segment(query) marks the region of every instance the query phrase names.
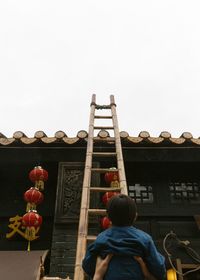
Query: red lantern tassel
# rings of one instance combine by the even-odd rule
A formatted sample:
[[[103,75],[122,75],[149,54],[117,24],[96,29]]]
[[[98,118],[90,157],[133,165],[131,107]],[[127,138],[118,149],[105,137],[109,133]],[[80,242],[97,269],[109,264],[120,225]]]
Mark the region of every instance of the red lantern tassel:
[[[35,239],[36,232],[35,227],[31,226],[33,227],[27,227],[25,232],[25,236],[27,240],[32,241],[34,239]]]
[[[119,188],[120,186],[119,185],[119,181],[115,180],[116,181],[113,181],[110,183],[110,187],[113,188]]]
[[[28,212],[34,210],[36,210],[36,204],[34,203],[29,202],[27,203],[26,212]]]
[[[27,251],[31,252],[30,251],[30,239],[28,242],[28,246]]]
[[[31,204],[32,203],[28,202],[26,208],[26,212],[29,212],[31,209]]]
[[[44,181],[40,180],[36,181],[35,182],[35,189],[36,187],[39,191],[43,191],[44,189]]]

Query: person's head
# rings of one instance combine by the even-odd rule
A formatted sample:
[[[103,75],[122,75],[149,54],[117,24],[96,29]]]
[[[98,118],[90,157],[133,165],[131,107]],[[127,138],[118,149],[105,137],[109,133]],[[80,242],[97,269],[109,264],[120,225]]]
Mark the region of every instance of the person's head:
[[[108,217],[111,221],[113,226],[122,226],[120,227],[126,226],[132,226],[137,216],[137,210],[136,205],[133,199],[128,196],[123,194],[119,194],[112,197],[109,201],[107,205],[107,211]]]

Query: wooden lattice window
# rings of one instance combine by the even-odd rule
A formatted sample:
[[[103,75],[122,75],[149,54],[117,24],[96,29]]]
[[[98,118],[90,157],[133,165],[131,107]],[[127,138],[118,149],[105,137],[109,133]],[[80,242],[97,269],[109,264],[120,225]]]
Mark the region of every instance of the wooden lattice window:
[[[184,201],[193,204],[200,203],[200,184],[196,182],[170,182],[169,186],[170,196],[171,203],[181,203]]]
[[[154,199],[153,193],[152,186],[143,184],[135,183],[134,185],[130,185],[129,188],[129,196],[133,198],[138,204],[143,203],[153,203]]]

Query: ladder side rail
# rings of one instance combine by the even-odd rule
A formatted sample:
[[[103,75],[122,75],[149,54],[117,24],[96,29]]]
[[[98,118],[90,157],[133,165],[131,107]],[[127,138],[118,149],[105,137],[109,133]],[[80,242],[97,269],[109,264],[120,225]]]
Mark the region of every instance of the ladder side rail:
[[[90,188],[92,161],[93,146],[94,128],[95,102],[95,95],[93,95],[92,99],[90,117],[89,125],[88,140],[86,155],[86,157],[84,175],[82,193],[81,205],[79,221],[78,236],[77,245],[76,256],[76,260],[74,276],[74,280],[83,280],[84,278],[84,273],[82,267],[82,261],[85,255],[86,251],[87,242],[88,224],[88,212],[90,196]]]
[[[128,195],[128,191],[126,179],[125,172],[123,157],[121,145],[120,133],[119,132],[117,115],[116,110],[116,106],[115,102],[114,97],[112,94],[110,97],[110,101],[111,109],[113,120],[114,133],[115,141],[117,156],[117,161],[119,177],[119,181],[121,190],[121,193],[124,194]]]

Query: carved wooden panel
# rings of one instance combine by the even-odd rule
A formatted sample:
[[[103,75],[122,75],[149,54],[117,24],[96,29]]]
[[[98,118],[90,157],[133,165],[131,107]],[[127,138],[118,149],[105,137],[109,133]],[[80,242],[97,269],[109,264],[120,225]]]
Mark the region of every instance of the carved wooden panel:
[[[61,223],[78,222],[79,218],[80,209],[81,201],[82,188],[84,172],[84,162],[61,162],[59,165],[58,177],[57,192],[56,198],[55,221],[57,223]],[[92,185],[99,185],[98,181],[99,179],[97,175],[92,177]],[[94,204],[96,200],[94,195],[92,203]],[[94,164],[96,166],[98,165]]]
[[[78,170],[72,169],[70,170],[65,167],[64,166],[63,182],[64,186],[63,191],[63,214],[65,215],[72,216],[70,217],[79,215],[79,208],[81,200],[81,189],[83,178],[83,172],[82,170]]]

